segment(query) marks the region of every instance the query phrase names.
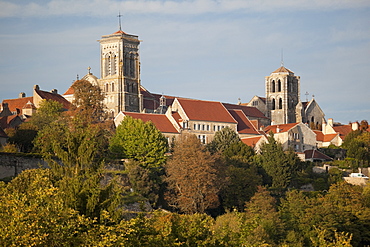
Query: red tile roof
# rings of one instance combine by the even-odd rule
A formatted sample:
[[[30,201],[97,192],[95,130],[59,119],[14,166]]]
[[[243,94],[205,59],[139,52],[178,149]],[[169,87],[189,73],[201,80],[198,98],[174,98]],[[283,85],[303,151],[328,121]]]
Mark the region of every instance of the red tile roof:
[[[61,103],[62,104],[64,109],[69,109],[71,105],[72,104],[68,101],[62,96],[58,94],[54,93],[52,93],[36,89],[35,88],[36,93],[43,99],[56,101]]]
[[[233,117],[238,123],[237,128],[237,132],[241,134],[254,134],[259,135],[259,133],[255,128],[253,125],[245,115],[242,110],[229,110],[230,113]]]
[[[283,66],[282,66],[273,72],[271,73],[281,73],[282,72],[293,73],[295,72],[292,72],[292,71],[288,69]]]
[[[327,160],[327,161],[334,160],[332,158],[322,153],[317,150],[306,150],[304,151],[305,157],[305,159],[314,159]]]
[[[240,140],[245,144],[251,147],[254,147],[263,136],[259,136],[255,137],[251,137],[243,138]]]
[[[352,126],[350,125],[339,125],[337,126],[333,126],[333,129],[338,133],[340,137],[343,141],[347,135],[352,131]]]
[[[157,129],[163,133],[178,133],[178,132],[169,120],[166,115],[162,114],[155,114],[141,113],[127,112],[123,112],[124,115],[129,116],[130,116],[135,119],[140,119],[145,122],[151,121],[156,127]]]
[[[322,131],[314,130],[313,130],[316,135],[316,140],[324,142],[329,142],[334,139],[337,135],[336,133],[334,134],[328,134],[324,135]]]
[[[230,110],[234,110],[238,109],[243,111],[243,112],[247,117],[262,118],[267,118],[262,112],[255,107],[248,106],[244,105],[240,105],[225,103],[222,104],[226,107],[226,109]]]
[[[29,101],[32,103],[33,103],[33,97],[23,97],[25,98],[8,99],[3,100],[3,103],[8,103],[9,110],[12,112],[16,112],[18,108],[19,112]]]
[[[196,100],[180,98],[176,98],[182,107],[189,119],[190,120],[211,121],[216,122],[233,123],[237,123],[235,119],[234,119],[223,105],[222,103],[218,102],[210,101]]]
[[[12,121],[17,118],[18,118],[18,115],[12,115],[8,116],[0,117],[0,126],[2,129],[6,129],[10,127],[14,127],[12,126],[11,125]]]
[[[283,132],[286,132],[292,128],[299,124],[300,123],[290,123],[288,124],[272,125],[268,126],[265,128],[265,132],[268,133],[271,131],[275,134],[276,133],[278,133],[277,130],[278,127],[279,129],[279,133]]]
[[[73,87],[71,85],[63,95],[70,95],[74,94],[75,91]]]

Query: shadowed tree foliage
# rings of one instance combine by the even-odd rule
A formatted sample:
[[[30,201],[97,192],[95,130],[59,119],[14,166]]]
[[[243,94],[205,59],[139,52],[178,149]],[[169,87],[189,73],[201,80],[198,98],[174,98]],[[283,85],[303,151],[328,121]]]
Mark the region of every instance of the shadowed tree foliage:
[[[257,186],[262,185],[262,178],[258,173],[257,166],[252,161],[255,154],[253,149],[240,141],[230,144],[221,154],[224,165],[224,169],[221,169],[224,182],[220,192],[220,197],[223,208],[230,210],[235,208],[241,211],[244,209],[245,202],[249,201],[257,190]]]
[[[282,145],[275,140],[272,131],[268,138],[268,143],[262,144],[261,149],[261,153],[256,159],[259,164],[270,177],[272,181],[271,182],[271,188],[279,191],[284,190],[288,187],[295,172],[298,168],[301,162],[300,161],[293,151],[284,152]]]
[[[107,117],[104,111],[105,107],[103,101],[105,97],[104,93],[101,91],[100,87],[96,85],[92,85],[89,81],[83,80],[78,80],[71,86],[74,90],[74,99],[72,103],[72,109],[71,109],[74,113],[75,117],[80,118],[81,122],[88,123],[102,121]]]
[[[9,137],[8,141],[10,144],[14,144],[20,152],[28,153],[33,151],[34,144],[33,143],[34,140],[37,135],[38,131],[38,127],[32,123],[29,123],[25,122],[27,123],[23,123],[16,129],[8,129],[5,131]]]
[[[227,126],[221,130],[216,132],[214,136],[214,139],[207,145],[207,149],[212,153],[221,152],[221,153],[231,145],[231,144],[236,143],[240,141],[240,139],[237,133],[229,127]]]
[[[176,141],[172,157],[167,163],[165,167],[167,176],[164,180],[168,183],[169,193],[167,198],[170,204],[181,211],[187,213],[202,213],[209,209],[217,207],[219,202],[218,199],[218,194],[220,185],[220,181],[218,181],[218,171],[216,159],[210,154],[200,142],[195,135],[184,135]]]

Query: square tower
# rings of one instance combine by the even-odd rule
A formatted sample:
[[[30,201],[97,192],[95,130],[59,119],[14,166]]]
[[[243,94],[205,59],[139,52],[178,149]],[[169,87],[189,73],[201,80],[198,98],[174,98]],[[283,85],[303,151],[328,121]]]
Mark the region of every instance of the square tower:
[[[106,96],[105,103],[112,116],[116,116],[120,111],[139,112],[142,110],[142,97],[140,93],[140,64],[139,49],[140,41],[136,35],[131,35],[120,30],[112,34],[102,36],[101,40],[99,40],[100,46],[100,57],[101,75],[99,81],[99,85]]]
[[[296,118],[296,107],[300,99],[300,77],[293,74],[295,73],[283,66],[271,73],[270,76],[265,77],[266,101],[267,111],[267,115],[271,120],[272,125],[280,124],[295,123],[297,119]]]

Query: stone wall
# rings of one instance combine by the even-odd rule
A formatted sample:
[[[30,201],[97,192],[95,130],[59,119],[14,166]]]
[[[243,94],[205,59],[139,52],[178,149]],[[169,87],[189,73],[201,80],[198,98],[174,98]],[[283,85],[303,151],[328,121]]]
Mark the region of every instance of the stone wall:
[[[35,155],[23,155],[16,153],[4,153],[0,152],[0,179],[6,178],[7,177],[11,177],[15,176],[20,173],[24,170],[28,169],[32,169],[42,167],[47,167],[46,161],[42,160],[41,156]]]

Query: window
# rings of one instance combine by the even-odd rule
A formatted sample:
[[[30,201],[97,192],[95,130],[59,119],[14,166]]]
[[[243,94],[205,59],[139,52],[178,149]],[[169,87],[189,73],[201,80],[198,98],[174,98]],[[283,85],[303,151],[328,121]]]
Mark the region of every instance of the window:
[[[279,109],[282,109],[282,98],[279,98]]]
[[[275,92],[275,81],[273,80],[271,84],[271,92]]]
[[[202,144],[206,144],[206,136],[204,135],[198,135],[198,139],[200,140]]]
[[[216,131],[216,126],[214,124],[213,128],[213,131]]]
[[[275,110],[275,99],[272,99],[272,108],[270,109]]]
[[[112,83],[111,88],[112,93],[115,89],[114,88],[114,83]]]
[[[207,131],[211,130],[210,129],[210,125],[207,125]]]
[[[183,123],[183,128],[186,129],[188,128],[188,123],[189,122],[185,121]]]
[[[202,127],[202,130],[205,130],[205,125],[203,123]]]
[[[195,123],[194,126],[194,130],[197,130],[197,127],[196,129],[197,125]]]
[[[281,92],[281,81],[279,78],[278,83],[278,90],[276,91]]]
[[[254,106],[258,106],[258,101],[256,100],[252,102],[253,107]]]
[[[109,89],[109,85],[107,84],[106,84],[106,91],[107,93]]]
[[[202,125],[198,124],[198,130],[201,130],[201,126]]]

